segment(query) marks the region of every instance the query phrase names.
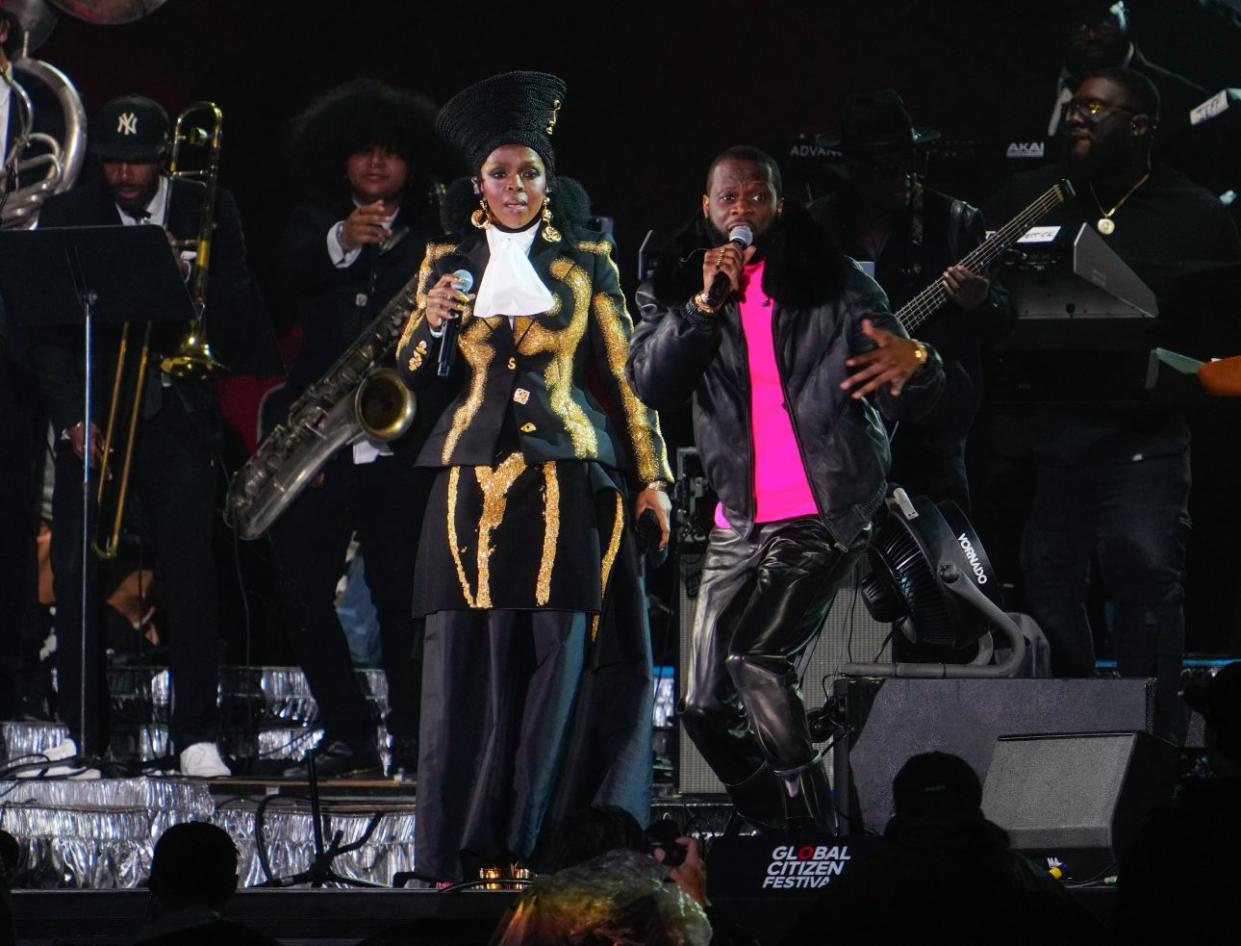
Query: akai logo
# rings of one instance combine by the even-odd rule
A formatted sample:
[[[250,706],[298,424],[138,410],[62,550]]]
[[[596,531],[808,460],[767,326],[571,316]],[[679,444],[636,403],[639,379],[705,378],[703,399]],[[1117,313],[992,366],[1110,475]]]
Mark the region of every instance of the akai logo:
[[[1042,159],[1045,155],[1045,143],[1040,141],[1033,142],[1012,142],[1007,146],[1006,156],[1011,159]]]

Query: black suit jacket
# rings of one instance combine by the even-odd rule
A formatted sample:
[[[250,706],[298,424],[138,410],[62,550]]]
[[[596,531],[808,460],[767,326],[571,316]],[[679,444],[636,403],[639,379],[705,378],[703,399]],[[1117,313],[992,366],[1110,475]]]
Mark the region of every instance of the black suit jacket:
[[[271,325],[250,275],[240,218],[235,199],[222,187],[217,191],[207,303],[207,334],[215,356],[234,373],[274,373],[279,367]],[[54,429],[64,430],[81,421],[83,401],[83,357],[81,331],[78,326],[63,326],[32,331],[31,354]],[[39,228],[121,224],[121,216],[102,179],[48,201],[40,213]],[[177,179],[172,181],[167,228],[178,239],[196,236],[206,188],[200,183]],[[99,327],[96,360],[97,395],[103,396],[114,368],[117,326]],[[205,408],[214,402],[210,386],[198,382],[176,382],[193,408]],[[173,349],[186,327],[173,324],[153,338],[153,348],[161,352]]]
[[[346,216],[349,208],[331,209],[320,205],[303,204],[295,210],[279,244],[279,281],[286,298],[292,300],[295,317],[303,332],[301,347],[288,373],[288,388],[295,396],[321,377],[367,325],[381,312],[385,304],[416,274],[428,241],[434,234],[426,224],[411,220],[403,210],[393,223],[394,239],[386,250],[370,244],[363,247],[357,259],[348,267],[338,268],[332,263],[327,250],[327,236],[332,227]]]
[[[305,203],[295,210],[281,240],[279,259],[279,280],[284,297],[292,301],[295,317],[303,332],[301,346],[288,374],[286,387],[276,398],[268,419],[282,423],[290,405],[306,388],[320,379],[359,335],[416,274],[432,232],[429,226],[402,210],[392,224],[394,236],[386,248],[367,244],[349,267],[335,267],[327,251],[327,232],[350,212],[350,207],[333,208]],[[420,398],[414,425],[408,433],[393,444],[395,452],[412,460],[417,448],[427,436],[443,405],[442,391],[425,392]]]
[[[511,420],[526,459],[532,461],[591,459],[626,474],[635,485],[672,478],[656,413],[639,401],[623,372],[633,327],[622,295],[610,239],[599,232],[566,232],[561,242],[551,243],[536,235],[530,254],[531,265],[555,298],[552,309],[542,314],[518,317],[513,328],[506,317],[467,318],[448,387],[451,400],[418,456],[421,466],[492,465],[504,425]],[[426,294],[442,275],[465,267],[480,282],[490,256],[485,236],[477,231],[461,242],[429,243],[420,271],[417,304],[398,346],[397,366],[411,388],[423,391],[436,383],[440,340],[433,337],[425,317]]]

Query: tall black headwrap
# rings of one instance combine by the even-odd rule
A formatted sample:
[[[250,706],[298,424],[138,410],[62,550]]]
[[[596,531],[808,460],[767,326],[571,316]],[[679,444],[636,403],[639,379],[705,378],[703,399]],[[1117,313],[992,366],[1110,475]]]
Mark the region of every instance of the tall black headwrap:
[[[560,109],[566,98],[567,87],[564,81],[551,74],[528,71],[515,71],[486,78],[458,93],[440,110],[435,126],[440,135],[466,158],[472,172],[477,172],[488,155],[498,147],[508,144],[525,145],[536,151],[543,160],[550,178],[555,176],[555,158],[551,139]]]

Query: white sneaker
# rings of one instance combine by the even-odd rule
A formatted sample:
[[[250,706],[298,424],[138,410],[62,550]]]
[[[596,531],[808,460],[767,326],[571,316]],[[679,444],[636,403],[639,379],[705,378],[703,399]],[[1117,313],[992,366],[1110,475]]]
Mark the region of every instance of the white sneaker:
[[[212,742],[200,742],[192,745],[180,753],[180,770],[182,775],[199,778],[214,778],[230,776],[231,771],[221,758],[217,745]]]
[[[100,770],[73,764],[73,760],[79,755],[76,743],[72,738],[66,738],[60,743],[49,748],[41,754],[41,759],[61,764],[40,767],[37,763],[42,760],[36,758],[17,773],[17,778],[52,778],[76,780],[96,780],[102,778]]]

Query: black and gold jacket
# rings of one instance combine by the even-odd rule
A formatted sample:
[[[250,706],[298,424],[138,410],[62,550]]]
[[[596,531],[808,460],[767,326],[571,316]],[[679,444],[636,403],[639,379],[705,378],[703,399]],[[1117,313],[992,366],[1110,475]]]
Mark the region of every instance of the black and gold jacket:
[[[633,325],[625,305],[609,237],[593,231],[577,230],[552,243],[537,235],[530,251],[531,265],[555,298],[549,311],[533,316],[474,318],[467,313],[462,323],[458,351],[450,377],[451,400],[419,454],[419,466],[492,466],[509,411],[526,461],[592,460],[623,473],[636,485],[672,478],[656,413],[639,401],[623,372]],[[490,256],[484,233],[478,231],[461,242],[430,242],[420,268],[417,303],[397,348],[397,365],[407,385],[416,391],[436,381],[440,340],[433,337],[425,317],[426,295],[443,274],[466,268],[479,283]]]

